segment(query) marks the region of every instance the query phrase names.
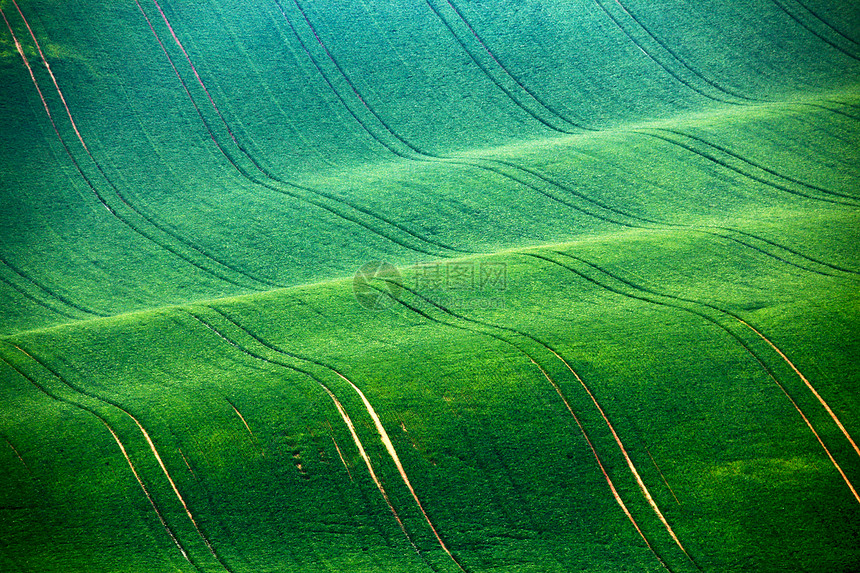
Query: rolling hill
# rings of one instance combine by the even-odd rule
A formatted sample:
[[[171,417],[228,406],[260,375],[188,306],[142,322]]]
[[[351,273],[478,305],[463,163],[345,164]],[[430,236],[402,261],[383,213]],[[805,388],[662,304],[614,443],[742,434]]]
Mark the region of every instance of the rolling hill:
[[[857,571],[860,567],[860,297],[860,8],[826,0],[643,1],[639,0],[393,0],[222,2],[0,0],[0,477],[0,572],[352,572]]]

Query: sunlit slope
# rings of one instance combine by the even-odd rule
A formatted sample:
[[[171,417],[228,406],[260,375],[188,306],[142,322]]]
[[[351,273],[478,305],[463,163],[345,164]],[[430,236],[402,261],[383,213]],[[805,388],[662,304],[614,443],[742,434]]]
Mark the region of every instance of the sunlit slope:
[[[1,3],[9,26],[2,25],[2,181],[0,291],[4,333],[126,311],[306,283],[349,274],[365,260],[384,259],[403,264],[597,234],[629,227],[726,226],[853,270],[848,240],[836,251],[821,252],[810,238],[821,232],[845,233],[831,222],[852,212],[857,195],[857,78],[856,9],[779,1],[660,5],[672,17],[660,18],[646,4],[607,2],[473,3],[469,2],[239,3]],[[811,226],[784,234],[767,221],[802,214]]]
[[[506,264],[506,280],[455,297],[444,287],[427,285],[424,270],[403,268],[399,301],[380,313],[359,307],[348,280],[93,321],[16,335],[0,343],[3,397],[2,564],[8,571],[431,571],[663,571],[837,571],[856,571],[860,455],[852,445],[860,427],[858,396],[856,274],[821,274],[796,268],[732,241],[691,231],[626,230],[605,237],[456,261],[462,267]]]

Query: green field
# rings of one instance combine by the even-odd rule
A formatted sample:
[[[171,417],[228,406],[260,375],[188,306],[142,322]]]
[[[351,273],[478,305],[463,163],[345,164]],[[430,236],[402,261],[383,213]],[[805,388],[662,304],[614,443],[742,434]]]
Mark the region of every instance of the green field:
[[[833,0],[436,0],[96,1],[0,0],[0,572],[65,573],[257,573],[854,572],[860,569],[860,4]]]

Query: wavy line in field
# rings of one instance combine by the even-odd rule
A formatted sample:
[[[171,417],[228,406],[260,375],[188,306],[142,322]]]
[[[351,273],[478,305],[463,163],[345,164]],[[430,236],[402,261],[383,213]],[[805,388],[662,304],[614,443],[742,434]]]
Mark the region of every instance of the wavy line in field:
[[[124,445],[114,430],[102,416],[87,407],[62,398],[53,394],[2,356],[0,356],[0,360],[6,364],[45,395],[52,399],[83,411],[95,417],[106,427],[113,437],[139,485],[165,531],[187,562],[199,570],[198,566],[192,560],[168,524],[130,458]],[[28,353],[15,346],[20,351],[35,361]]]
[[[645,450],[648,456],[655,468],[658,472],[663,480],[668,490],[672,495],[678,505],[682,505],[678,497],[669,483],[668,480],[651,453],[649,449],[645,445]]]
[[[30,65],[4,13],[0,10],[12,36],[42,102],[49,120],[62,146],[75,168],[102,206],[118,220],[134,232],[177,257],[202,271],[241,288],[249,288],[204,266],[171,247],[158,241],[152,236],[138,227],[109,204],[90,178],[86,174],[60,133],[49,107],[41,90]],[[106,175],[102,168],[88,151],[89,156],[95,164],[97,168],[116,192],[121,201],[130,209],[156,227],[164,231],[159,225],[140,212],[124,199],[117,189]],[[99,316],[107,316],[97,313],[90,313]]]
[[[223,562],[211,543],[199,527],[185,500],[179,491],[152,439],[147,431],[135,416],[117,403],[89,392],[72,384],[42,360],[27,352],[18,345],[8,343],[47,371],[58,380],[76,393],[110,406],[128,416],[139,429],[177,498],[198,535],[214,558],[228,573],[233,573],[231,569]],[[90,408],[79,406],[90,412]]]
[[[348,465],[341,449],[334,435],[334,431],[327,419],[326,424],[329,430],[330,436],[337,452],[340,460],[346,470],[349,477],[350,481],[354,481],[351,471]]]
[[[45,293],[74,309],[89,315],[99,317],[104,317],[108,315],[93,310],[76,303],[73,301],[49,288],[15,265],[0,255],[0,263],[12,270],[16,274],[29,282]],[[71,318],[73,317],[57,310],[54,310]],[[24,295],[35,300],[37,300],[29,295]],[[18,291],[24,294],[23,290]],[[42,305],[48,307],[43,302]]]
[[[807,417],[790,395],[787,390],[771,370],[764,362],[740,336],[713,318],[699,311],[647,297],[623,292],[622,290],[606,285],[568,266],[543,256],[531,253],[522,254],[545,261],[561,267],[567,270],[599,287],[619,295],[656,305],[672,308],[695,315],[718,327],[739,343],[749,355],[753,357],[791,402],[821,445],[829,459],[842,477],[856,499],[860,502],[857,490],[833,456],[816,431]],[[730,317],[740,322],[744,322],[739,316],[708,303],[673,295],[668,295],[637,285],[618,276],[582,258],[559,251],[553,251],[559,255],[580,262],[596,270],[633,289],[647,294],[705,307]],[[849,438],[853,446],[853,440]]]
[[[214,333],[221,339],[235,348],[240,352],[257,360],[296,372],[306,376],[313,380],[331,399],[348,430],[358,451],[368,470],[369,475],[389,508],[404,535],[417,554],[424,560],[423,556],[406,529],[404,524],[377,474],[369,457],[357,433],[353,422],[340,401],[327,385],[312,373],[308,371],[277,360],[271,360],[246,348],[228,337],[209,323],[186,309],[185,313]],[[288,356],[293,357],[273,347],[268,346],[249,331],[216,309],[208,307],[267,348]]]
[[[404,285],[399,285],[407,291],[449,315],[464,321],[485,326],[519,335],[529,339],[546,349],[565,365],[588,395],[609,429],[643,495],[651,508],[660,520],[674,541],[691,562],[695,563],[682,544],[667,521],[654,500],[631,459],[624,445],[601,405],[583,379],[557,351],[547,344],[532,335],[518,329],[498,325],[464,316],[451,310]],[[552,385],[578,424],[582,427],[570,404],[558,385],[532,356],[515,344],[502,337],[474,329],[465,329],[470,331],[489,336],[507,344],[526,356],[543,374]],[[450,326],[455,326],[441,321],[435,321]],[[656,557],[663,563],[662,558],[655,553]],[[651,549],[649,541],[642,536]],[[603,470],[602,464],[598,457],[598,462]],[[638,525],[633,521],[635,527],[639,530]],[[591,446],[590,439],[586,436]],[[412,307],[401,302],[405,306]],[[418,311],[422,315],[430,317]]]
[[[641,477],[638,471],[630,457],[624,445],[604,410],[589,387],[580,376],[570,365],[567,361],[556,352],[551,352],[566,366],[589,396],[610,430],[623,456],[643,495],[673,540],[685,555],[692,562],[692,558],[687,551],[659,508]]]
[[[4,436],[3,440],[11,449],[27,471],[29,473],[32,475],[32,471],[24,459],[21,455],[18,450],[12,443],[9,439]]]
[[[723,146],[716,144],[705,139],[679,130],[671,129],[659,129],[659,131],[667,132],[693,140],[697,141],[711,148],[715,149],[740,161],[776,177],[796,184],[811,190],[818,191],[825,194],[853,200],[858,200],[860,198],[830,190],[816,185],[805,182],[790,176],[784,175],[759,163],[746,158],[730,150]]]
[[[425,0],[427,5],[449,32],[474,63],[493,84],[506,95],[508,99],[534,119],[546,127],[557,132],[567,134],[576,133],[554,125],[524,104],[515,94],[512,90],[504,86],[479,59],[455,30],[453,26],[429,0]],[[454,10],[458,17],[466,26],[471,34],[477,40],[481,47],[490,57],[495,64],[502,70],[503,74],[509,78],[524,92],[541,107],[552,115],[573,127],[582,130],[594,131],[594,129],[575,123],[551,109],[530,90],[529,90],[507,70],[490,50],[468,22],[464,18],[457,8],[451,2],[446,0],[447,4]]]
[[[396,300],[400,305],[435,323],[477,334],[490,337],[510,346],[523,355],[540,370],[543,375],[550,383],[576,422],[593,453],[615,499],[650,550],[662,565],[667,569],[671,571],[661,556],[657,553],[620,497],[615,486],[607,472],[590,438],[561,389],[544,368],[526,351],[507,339],[495,334],[443,321],[432,317],[426,313],[402,300]],[[466,317],[452,311],[424,296],[413,289],[401,284],[402,288],[449,315],[465,321],[515,333],[530,339],[547,349],[565,364],[581,383],[581,379],[561,356],[550,347],[533,336],[513,328],[500,326]],[[672,532],[673,537],[690,560],[694,562]],[[658,515],[662,518],[662,514],[658,511]]]
[[[860,61],[860,57],[843,48],[822,34],[813,29],[813,28],[786,8],[784,4],[778,0],[772,0],[774,4],[780,8],[780,10],[790,17],[794,21],[803,28],[826,44],[848,57]],[[822,20],[826,25],[835,31],[835,28],[834,28]]]
[[[645,543],[648,548],[655,556],[664,568],[671,572],[672,571],[662,558],[653,547],[620,496],[615,486],[603,464],[592,442],[579,418],[575,413],[566,397],[559,386],[539,364],[535,360],[530,358],[531,362],[538,368],[557,393],[563,402],[578,426],[602,472],[604,477],[608,484],[613,497]]]
[[[396,150],[377,136],[351,109],[323,71],[301,39],[297,31],[277,0],[283,16],[319,72],[331,89],[337,96],[353,117],[378,143],[399,157],[421,161],[437,161],[477,168],[492,172],[537,192],[554,201],[592,217],[624,227],[645,228],[628,222],[621,222],[611,217],[603,216],[574,205],[525,181],[521,178],[489,166],[455,159],[430,155],[414,157]],[[688,226],[658,221],[630,214],[590,198],[568,187],[539,174],[533,170],[504,161],[488,159],[484,160],[509,167],[540,179],[579,198],[599,207],[630,218],[653,224],[684,228]],[[733,237],[707,231],[702,231],[740,244],[781,262],[806,271],[832,276],[826,273],[797,264],[770,252]],[[797,251],[751,234],[738,232],[755,238],[814,263],[824,265],[845,272],[853,272],[809,257]],[[360,93],[355,93],[376,118],[378,116],[361,97]],[[402,137],[395,133],[386,124],[385,126],[398,141],[403,141]],[[319,43],[323,42],[315,30],[314,35]],[[345,76],[345,72],[337,65],[341,74]],[[729,228],[721,228],[722,230],[735,231]],[[326,53],[330,54],[329,50],[323,45]],[[354,85],[345,77],[355,91]]]
[[[426,522],[432,531],[440,546],[449,557],[458,567],[462,571],[466,571],[457,559],[451,552],[441,537],[437,529],[432,522],[410,481],[390,438],[374,408],[363,392],[355,383],[338,371],[332,368],[332,371],[349,384],[361,399],[368,413],[373,421],[377,431],[389,455],[397,468],[402,480],[409,490],[415,502],[422,514]]]
[[[430,518],[411,483],[393,444],[378,415],[370,402],[358,386],[338,370],[331,366],[320,361],[308,358],[289,352],[284,351],[267,342],[219,309],[208,307],[222,317],[226,321],[242,331],[264,347],[279,354],[325,368],[349,384],[359,397],[373,422],[377,432],[389,456],[394,463],[402,480],[408,489],[417,506],[434,535],[439,545],[461,571],[466,571],[463,566],[447,546]],[[330,390],[315,377],[305,371],[289,366],[293,369],[311,376],[335,399]]]
[[[59,315],[72,320],[78,320],[78,317],[61,310],[56,309],[47,303],[35,297],[19,286],[4,277],[0,276],[0,281],[23,296],[37,305],[47,309],[54,313],[59,314]]]
[[[255,437],[253,432],[242,414],[234,404],[230,400],[224,399],[231,407],[240,419],[246,429],[251,436]]]
[[[55,77],[36,37],[29,23],[20,8],[16,0],[12,0],[14,6],[25,24],[30,35],[33,40],[42,61],[51,78],[69,118],[72,126],[78,138],[85,150],[89,153],[89,150],[76,125],[68,105]]]
[[[856,45],[860,45],[860,42],[850,37],[842,32],[823,17],[800,0],[794,0],[798,4],[818,20],[846,40]]]
[[[750,179],[784,192],[797,196],[812,200],[825,202],[845,206],[860,207],[860,204],[851,202],[810,195],[770,181],[762,177],[747,172],[730,164],[727,162],[706,152],[699,150],[692,146],[675,140],[669,137],[645,131],[636,131],[636,133],[649,137],[656,138],[687,150],[722,167],[732,171]]]
[[[108,175],[87,146],[85,141],[77,127],[69,107],[38,41],[24,15],[18,7],[19,13],[27,28],[39,53],[43,63],[49,73],[58,94],[65,108],[70,121],[79,140],[87,155],[121,202],[133,212],[155,228],[195,251],[205,258],[221,266],[246,277],[256,282],[270,286],[282,286],[253,276],[219,259],[207,252],[197,245],[164,226],[132,204]],[[168,249],[165,245],[131,225],[129,222],[118,216],[114,209],[108,206],[105,199],[94,189],[98,199],[112,213],[128,226],[157,245],[168,250],[175,255],[180,256],[172,249]],[[187,257],[181,256],[186,261],[222,280],[226,280],[235,286],[242,286],[214,272],[192,262]],[[59,132],[55,124],[55,129],[59,137]],[[50,110],[45,102],[46,111]],[[67,153],[71,154],[67,148]]]
[[[304,202],[326,211],[338,218],[359,225],[368,231],[409,250],[433,256],[444,256],[444,254],[421,247],[415,247],[382,231],[354,216],[347,214],[320,201],[303,196],[293,191],[275,186],[260,180],[239,164],[236,160],[219,142],[212,127],[197,104],[190,90],[148,16],[138,1],[136,0],[138,6],[169,63],[201,120],[214,144],[235,170],[244,178],[254,184],[275,192],[286,195],[298,201]],[[463,253],[468,252],[427,237],[387,217],[378,214],[347,199],[322,191],[288,181],[272,173],[261,165],[247,150],[235,136],[224,116],[215,104],[214,108],[236,146],[262,176],[281,185],[293,188],[341,204],[401,231],[416,240],[441,249]],[[195,74],[202,88],[206,90],[207,96],[211,100],[210,94],[195,68]],[[190,56],[182,49],[191,66]]]
[[[689,81],[683,78],[669,67],[660,61],[653,55],[638,41],[634,37],[620,21],[620,20],[607,9],[602,0],[595,0],[595,2],[610,19],[646,57],[655,63],[674,79],[696,93],[704,97],[713,101],[735,105],[744,105],[741,103],[719,97],[710,94],[695,86]],[[721,89],[718,91],[731,95],[733,95]],[[622,9],[626,12],[629,17],[630,15],[622,5]],[[659,44],[661,43],[651,36]],[[687,67],[682,61],[681,64]],[[711,83],[708,79],[706,83]]]
[[[734,317],[747,327],[774,349],[798,376],[827,412],[832,419],[849,442],[860,458],[860,449],[830,406],[791,360],[786,355],[783,351],[779,348],[768,338],[757,329],[739,317]]]
[[[523,90],[528,96],[534,100],[542,107],[555,116],[572,126],[587,131],[596,131],[596,129],[582,124],[581,122],[572,120],[547,103],[544,99],[528,87],[512,73],[500,60],[484,41],[461,11],[452,0],[445,0],[447,4],[451,7],[458,17],[466,26],[469,31],[476,39],[484,51],[488,54],[495,64]],[[429,3],[430,0],[424,0]]]

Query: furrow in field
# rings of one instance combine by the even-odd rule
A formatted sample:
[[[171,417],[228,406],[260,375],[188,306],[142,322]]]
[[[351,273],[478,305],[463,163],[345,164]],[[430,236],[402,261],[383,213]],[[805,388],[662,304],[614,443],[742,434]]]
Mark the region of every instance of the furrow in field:
[[[299,360],[325,368],[346,382],[357,394],[373,422],[377,432],[389,456],[394,463],[402,480],[409,491],[417,507],[431,530],[439,545],[460,570],[466,571],[463,566],[447,546],[430,518],[410,481],[390,438],[373,406],[359,387],[337,369],[320,361],[300,356],[296,354],[281,350],[261,338],[219,309],[209,307],[226,321],[242,331],[264,347],[274,352]],[[329,389],[323,385],[324,389],[330,393]],[[319,384],[323,384],[317,380]]]
[[[648,228],[637,224],[618,220],[612,215],[602,215],[575,205],[526,181],[522,177],[509,174],[496,167],[451,158],[426,155],[415,157],[396,150],[375,134],[349,107],[344,98],[333,85],[302,41],[288,16],[281,7],[282,15],[290,25],[294,34],[302,44],[308,56],[344,105],[360,125],[377,141],[387,149],[399,157],[421,161],[432,161],[443,162],[481,169],[494,173],[545,196],[549,199],[592,217],[624,227]],[[689,228],[688,226],[658,221],[634,215],[592,199],[558,182],[541,175],[533,170],[500,160],[482,160],[509,167],[529,176],[535,177],[553,186],[612,213],[647,223],[682,228]],[[793,262],[734,237],[708,231],[701,232],[719,236],[757,251],[771,258],[809,272],[828,274]],[[340,73],[351,86],[355,94],[374,116],[379,117],[369,106],[346,75],[344,70],[334,62]],[[800,253],[767,240],[760,239],[809,261],[830,266]],[[386,124],[384,125],[399,142],[404,139],[395,133]],[[314,36],[321,45],[322,40],[314,29]],[[323,45],[325,51],[331,59],[331,52]],[[305,14],[308,25],[311,23]]]
[[[215,560],[227,571],[232,573],[231,569],[222,560],[209,540],[200,528],[189,507],[168,470],[152,439],[147,431],[135,416],[126,410],[118,405],[113,406],[125,413],[138,427],[148,444],[164,475],[168,481],[175,495],[182,506],[188,518],[199,536]]]
[[[104,317],[108,315],[93,310],[81,305],[58,293],[54,290],[46,286],[26,272],[9,262],[6,258],[0,257],[0,263],[12,270],[16,274],[35,286],[40,290],[44,292],[68,306],[74,309],[91,316],[100,317]]]
[[[860,56],[852,53],[840,46],[830,39],[816,30],[792,12],[779,0],[772,0],[775,5],[795,22],[803,28],[829,46],[850,58],[860,61]],[[828,27],[832,28],[828,23]]]
[[[29,23],[20,8],[16,0],[12,0],[13,4],[24,23],[37,49],[41,59],[54,85],[67,114],[74,131],[86,152],[89,153],[89,149],[80,133],[64,96],[37,39]]]
[[[466,571],[444,542],[435,526],[432,522],[409,479],[390,438],[374,408],[363,392],[355,383],[338,371],[332,368],[334,373],[348,383],[359,396],[367,411],[373,421],[379,435],[389,455],[397,468],[402,480],[407,487],[424,518],[436,538],[439,545],[461,571]]]
[[[546,127],[557,132],[566,134],[579,133],[553,124],[521,101],[513,89],[506,87],[475,54],[475,50],[469,48],[454,28],[449,20],[442,15],[437,7],[429,0],[425,0],[426,4],[479,69],[495,86],[505,94],[510,101],[534,119]],[[503,71],[505,76],[509,78],[535,102],[540,103],[529,90],[525,89],[498,61],[469,25],[464,21],[471,32],[491,58]],[[579,125],[574,125],[554,112],[550,113],[577,130],[587,129]],[[541,106],[546,111],[550,111],[545,106]],[[449,6],[453,9],[453,5],[448,1]]]
[[[798,376],[827,412],[828,414],[849,442],[856,453],[860,458],[860,450],[854,440],[835,413],[824,399],[806,377],[779,347],[757,329],[739,317],[734,317],[751,330],[777,352],[780,356]]]
[[[738,321],[743,322],[741,318],[730,312],[710,304],[695,300],[661,293],[652,289],[639,286],[608,271],[582,258],[559,251],[554,251],[558,255],[582,263],[596,270],[638,292],[644,293],[644,295],[632,294],[605,284],[569,266],[544,256],[531,253],[523,253],[529,256],[542,260],[563,268],[599,287],[619,295],[656,305],[672,308],[698,316],[722,330],[741,345],[744,349],[761,367],[791,401],[793,405],[810,429],[858,502],[860,498],[856,494],[857,490],[836,461],[829,450],[820,438],[805,414],[791,397],[783,385],[771,370],[753,350],[749,343],[720,322],[701,311],[692,309],[678,304],[677,302],[687,303],[707,308]],[[676,304],[653,298],[653,296],[674,300]],[[855,448],[853,440],[848,436]],[[847,430],[843,432],[847,437]]]
[[[663,480],[668,490],[672,495],[678,505],[682,505],[679,499],[670,485],[666,477],[649,450],[645,445],[645,450],[648,456],[655,468],[658,472]]]
[[[657,505],[631,459],[624,445],[599,402],[583,379],[557,351],[534,336],[517,329],[497,325],[484,321],[469,318],[453,311],[425,297],[413,289],[401,285],[404,289],[447,314],[461,320],[522,336],[531,340],[550,352],[556,358],[570,371],[582,388],[588,395],[609,429],[643,495],[648,503],[677,545],[691,561],[695,563],[685,549]],[[584,429],[573,411],[569,402],[558,385],[535,359],[525,351],[505,338],[475,329],[466,329],[472,332],[490,336],[507,344],[526,356],[543,374],[551,384],[562,400],[569,411],[585,434]],[[658,559],[662,562],[662,558],[655,553]],[[602,464],[598,457],[598,462],[603,470]],[[635,527],[639,530],[638,525],[633,521]],[[591,446],[590,439],[586,436]],[[452,326],[448,323],[441,323]],[[621,506],[626,510],[626,506]]]
[[[223,562],[211,543],[199,527],[184,498],[179,491],[152,439],[149,434],[136,417],[120,405],[110,400],[98,396],[72,384],[44,361],[34,356],[15,344],[11,345],[47,371],[54,377],[74,392],[107,405],[121,412],[131,419],[140,431],[171,487],[173,491],[198,535],[214,558],[227,572],[233,573],[231,569]],[[85,409],[99,416],[88,408],[80,406]]]
[[[243,178],[256,185],[324,210],[338,218],[358,225],[370,232],[409,250],[433,256],[446,256],[442,253],[428,249],[434,248],[457,252],[467,252],[427,237],[420,233],[413,231],[404,225],[376,213],[351,201],[332,194],[288,181],[272,173],[261,165],[236,138],[224,116],[212,101],[218,115],[240,153],[248,159],[260,175],[284,187],[276,186],[260,179],[241,166],[219,141],[211,125],[196,102],[190,90],[151,21],[138,0],[135,0],[138,6],[175,74],[182,85],[183,89],[201,120],[214,144],[227,161]],[[430,247],[417,247],[380,230],[356,216],[346,213],[319,200],[302,195],[296,191],[301,191],[345,206],[405,233],[416,241],[430,245]],[[195,76],[211,100],[210,94],[195,68]],[[190,55],[182,47],[183,52],[191,65]],[[171,27],[171,34],[175,35]],[[289,188],[297,190],[292,192]]]
[[[124,194],[107,174],[100,163],[91,152],[76,125],[72,114],[61,89],[55,77],[36,37],[23,13],[15,2],[17,9],[28,30],[41,58],[43,64],[48,71],[57,92],[63,104],[76,135],[87,155],[121,202],[138,216],[163,233],[196,252],[204,258],[256,282],[270,286],[281,286],[253,276],[224,261],[220,260],[192,242],[167,228],[132,204]]]
[[[401,530],[413,549],[424,560],[423,556],[413,541],[379,477],[358,435],[352,420],[340,401],[324,382],[309,371],[294,366],[278,360],[269,359],[246,348],[217,329],[210,323],[190,311],[185,311],[188,315],[214,333],[221,339],[235,348],[240,352],[256,360],[293,371],[308,377],[316,383],[331,399],[349,432],[358,451],[368,470],[369,475],[392,513]],[[255,336],[225,315],[216,310],[219,314],[232,324],[259,342]],[[271,347],[265,346],[276,352],[281,352]]]
[[[478,43],[496,65],[507,76],[525,93],[551,114],[572,126],[581,130],[590,131],[594,131],[595,129],[583,124],[579,121],[572,120],[547,103],[544,99],[532,90],[525,86],[499,59],[489,47],[457,6],[452,0],[445,0],[457,16],[457,18],[463,22],[472,36],[476,39]]]
[[[246,420],[242,414],[234,404],[229,400],[225,399],[230,406],[240,419],[242,423],[248,432],[252,437],[255,437],[251,429]]]
[[[808,183],[787,175],[784,175],[755,161],[748,159],[730,150],[725,147],[689,133],[673,129],[661,129],[660,131],[667,132],[696,141],[710,148],[717,150],[746,164],[759,170],[778,178],[801,186],[811,190],[818,191],[825,194],[853,200],[860,200],[860,198],[830,190],[813,184]]]
[[[631,9],[619,0],[614,0],[621,10],[640,28],[677,62],[696,77],[718,91],[728,96],[734,97],[745,102],[760,102],[764,100],[747,96],[737,91],[727,87],[709,78],[694,67],[663,41],[646,26],[639,17],[636,16]]]
[[[847,206],[860,207],[860,204],[849,201],[816,196],[801,192],[778,183],[775,183],[764,178],[739,168],[716,156],[708,152],[697,149],[691,145],[681,142],[669,137],[648,131],[636,131],[641,135],[661,140],[691,152],[711,162],[745,177],[773,188],[790,194],[812,200]]]
[[[342,451],[334,435],[333,429],[327,419],[326,424],[329,430],[330,436],[332,440],[338,454],[339,458],[347,472],[350,479],[350,481],[354,481],[351,471],[348,464],[345,459]]]
[[[161,511],[149,491],[129,456],[123,443],[115,431],[101,415],[85,406],[80,405],[55,395],[15,366],[4,357],[0,356],[1,360],[41,392],[53,400],[63,403],[83,411],[97,418],[108,430],[117,444],[131,471],[153,510],[156,514],[160,523],[171,540],[180,552],[185,560],[199,570],[198,566],[192,560],[166,521]],[[28,356],[31,356],[17,347],[16,348]]]
[[[849,42],[860,47],[860,42],[852,38],[845,34],[823,17],[811,8],[801,0],[795,0],[796,3],[818,20],[837,34]]]
[[[23,296],[30,301],[59,315],[72,320],[77,320],[80,318],[76,316],[59,309],[57,309],[45,302],[37,298],[19,286],[4,277],[0,276],[0,281]]]
[[[3,440],[11,449],[27,471],[28,473],[32,475],[32,472],[28,465],[15,446],[4,436]]]
[[[505,338],[499,335],[437,319],[402,300],[396,300],[399,304],[432,322],[472,333],[490,337],[513,348],[527,358],[542,374],[550,383],[574,418],[593,453],[598,464],[607,481],[613,496],[629,519],[648,547],[661,564],[668,569],[668,567],[662,558],[653,548],[650,542],[644,535],[641,529],[621,499],[615,487],[583,426],[573,410],[569,402],[558,385],[532,355]],[[554,354],[560,360],[564,361],[555,351],[532,336],[511,328],[501,327],[488,323],[468,318],[453,312],[408,287],[401,285],[401,287],[449,315],[466,321],[522,335],[536,342]]]
[[[712,95],[694,85],[651,54],[629,31],[621,22],[618,16],[614,15],[606,6],[603,0],[594,0],[600,8],[609,18],[628,38],[644,55],[677,81],[696,93],[706,98],[717,102],[735,105],[743,105],[736,101]]]
[[[9,30],[12,34],[17,48],[22,58],[42,102],[49,120],[64,150],[79,174],[93,193],[100,204],[118,220],[130,229],[147,240],[169,252],[180,259],[211,275],[241,288],[249,288],[204,266],[188,257],[169,245],[160,242],[151,235],[133,223],[109,204],[90,178],[86,174],[78,161],[74,156],[60,132],[31,67],[4,13],[0,10]],[[134,210],[127,202],[123,201],[128,207]],[[96,313],[90,313],[99,316],[107,316]],[[97,166],[102,174],[105,173]],[[135,211],[138,215],[142,216],[139,212]]]
[[[653,547],[620,496],[612,480],[608,474],[592,442],[580,420],[573,410],[569,402],[559,386],[541,366],[537,362],[530,358],[531,362],[538,368],[547,380],[553,387],[563,402],[578,426],[588,445],[609,487],[613,497],[645,543],[648,548],[654,555],[665,569],[672,571],[662,558]]]

